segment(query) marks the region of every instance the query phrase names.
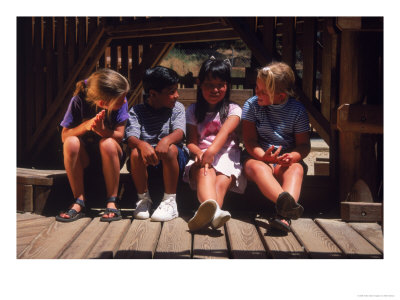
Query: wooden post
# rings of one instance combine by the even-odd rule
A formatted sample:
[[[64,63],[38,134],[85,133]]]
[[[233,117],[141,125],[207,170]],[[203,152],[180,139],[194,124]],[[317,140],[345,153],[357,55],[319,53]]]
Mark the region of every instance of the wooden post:
[[[348,104],[357,104],[361,105],[362,102],[372,102],[383,104],[383,95],[376,92],[379,91],[382,84],[379,77],[379,56],[382,55],[382,49],[383,45],[378,38],[376,43],[371,43],[371,39],[375,37],[376,33],[372,33],[355,31],[343,31],[341,35],[341,47],[339,105]],[[363,131],[358,130],[356,131],[339,132],[339,158],[340,176],[339,183],[339,200],[344,202],[347,196],[355,182],[359,179],[363,179],[370,189],[375,201],[382,176],[379,172],[379,163],[383,160],[375,150],[378,145],[379,139],[376,135],[360,133]]]
[[[359,102],[361,97],[360,92],[361,84],[359,81],[359,62],[358,43],[359,33],[357,32],[344,31],[341,35],[341,43],[340,74],[339,97],[339,104],[349,103],[350,104]],[[350,191],[352,186],[357,180],[359,163],[360,161],[360,133],[344,132],[339,132],[339,166],[340,170],[339,183],[339,197],[340,201],[345,201],[347,195]]]
[[[293,17],[283,17],[282,19],[283,25],[282,50],[282,60],[294,69],[295,67],[295,53],[296,49],[295,38],[295,18]]]

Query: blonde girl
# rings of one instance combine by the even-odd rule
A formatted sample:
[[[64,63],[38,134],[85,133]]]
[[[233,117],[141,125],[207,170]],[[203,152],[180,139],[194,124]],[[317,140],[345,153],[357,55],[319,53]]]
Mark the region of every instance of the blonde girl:
[[[230,212],[221,210],[226,192],[230,189],[236,192],[243,193],[246,183],[240,163],[240,150],[237,136],[235,130],[240,123],[241,107],[229,100],[231,79],[230,74],[230,65],[227,61],[217,60],[213,57],[203,63],[199,72],[198,79],[197,102],[189,106],[186,112],[187,134],[187,146],[190,151],[191,159],[186,166],[183,179],[189,183],[193,189],[197,189],[197,195],[200,205],[193,218],[189,219],[188,226],[192,232],[206,227],[210,225],[215,229],[219,228],[230,219]]]
[[[100,166],[105,180],[107,196],[107,207],[100,221],[113,221],[121,219],[121,212],[116,206],[119,181],[119,175],[123,154],[121,143],[124,136],[125,123],[128,118],[128,108],[126,97],[130,87],[126,78],[117,72],[110,69],[102,69],[95,72],[88,78],[77,83],[75,91],[63,120],[60,125],[63,127],[61,136],[63,144],[64,164],[75,201],[69,210],[58,215],[56,219],[61,222],[72,222],[84,216],[85,201],[84,184],[84,170],[90,166]]]
[[[276,207],[276,215],[270,220],[270,224],[274,227],[287,232],[290,228],[291,219],[298,219],[304,211],[303,207],[297,203],[300,194],[303,176],[307,171],[307,167],[302,160],[307,156],[310,151],[309,126],[308,116],[303,104],[295,99],[294,89],[295,79],[293,71],[286,63],[274,62],[259,70],[256,83],[256,96],[247,100],[243,107],[242,122],[244,145],[246,150],[242,158],[244,171],[248,179],[256,183],[263,195],[274,203]]]

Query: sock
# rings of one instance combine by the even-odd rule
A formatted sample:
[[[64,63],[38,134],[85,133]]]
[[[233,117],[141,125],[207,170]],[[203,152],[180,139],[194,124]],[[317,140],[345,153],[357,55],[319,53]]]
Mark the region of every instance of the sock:
[[[162,201],[167,200],[165,199],[174,198],[172,199],[176,200],[176,193],[172,194],[171,194],[164,193],[164,195]]]
[[[149,199],[151,199],[148,191],[144,192],[146,193],[139,194],[138,192],[137,196],[138,194],[138,200],[141,200],[145,198],[146,197]]]

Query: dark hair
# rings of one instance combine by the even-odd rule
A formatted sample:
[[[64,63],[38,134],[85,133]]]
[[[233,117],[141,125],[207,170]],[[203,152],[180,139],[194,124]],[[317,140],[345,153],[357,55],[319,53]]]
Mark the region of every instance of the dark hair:
[[[145,99],[148,96],[150,89],[160,92],[165,88],[178,83],[179,81],[179,77],[177,73],[172,69],[160,66],[155,66],[157,67],[146,69],[143,79],[143,86],[145,94]]]
[[[206,78],[217,78],[221,80],[226,81],[227,85],[226,93],[224,99],[217,104],[216,109],[219,113],[221,122],[224,122],[228,114],[229,110],[231,82],[231,78],[230,63],[219,59],[216,59],[212,57],[203,62],[200,69],[198,76],[199,86],[203,83]],[[197,87],[197,101],[195,105],[195,116],[199,124],[204,120],[208,107],[208,103],[204,98],[200,87]]]

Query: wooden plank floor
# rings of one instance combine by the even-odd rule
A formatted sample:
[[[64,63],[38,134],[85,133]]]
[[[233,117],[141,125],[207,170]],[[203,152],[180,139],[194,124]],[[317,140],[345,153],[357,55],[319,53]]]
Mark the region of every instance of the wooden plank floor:
[[[17,213],[17,259],[48,259],[113,258],[118,259],[129,258],[155,259],[159,258],[174,259],[186,258],[205,259],[282,259],[286,258],[305,259],[356,258],[383,258],[383,240],[382,227],[376,223],[346,223],[336,219],[319,219],[302,218],[292,222],[292,232],[285,234],[276,231],[269,226],[268,220],[260,216],[235,216],[220,230],[205,229],[192,235],[188,230],[187,222],[191,216],[187,214],[168,222],[162,223],[145,220],[132,220],[131,214],[120,221],[110,223],[100,222],[98,216],[84,218],[72,223],[64,223],[56,222],[54,217],[48,217],[27,213]]]

